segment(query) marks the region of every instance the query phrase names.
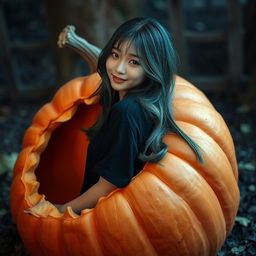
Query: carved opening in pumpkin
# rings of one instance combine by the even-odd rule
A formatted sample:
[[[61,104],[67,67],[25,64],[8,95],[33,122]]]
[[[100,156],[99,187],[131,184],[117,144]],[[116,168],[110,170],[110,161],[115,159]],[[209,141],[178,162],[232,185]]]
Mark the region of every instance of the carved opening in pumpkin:
[[[49,141],[44,150],[40,156],[40,161],[35,171],[37,179],[40,184],[38,192],[45,195],[47,202],[63,204],[79,195],[82,184],[84,174],[88,141],[86,134],[80,129],[90,127],[95,121],[100,109],[99,104],[88,106],[84,104],[80,104],[71,119],[61,123],[52,133]],[[47,129],[50,130],[50,123]]]

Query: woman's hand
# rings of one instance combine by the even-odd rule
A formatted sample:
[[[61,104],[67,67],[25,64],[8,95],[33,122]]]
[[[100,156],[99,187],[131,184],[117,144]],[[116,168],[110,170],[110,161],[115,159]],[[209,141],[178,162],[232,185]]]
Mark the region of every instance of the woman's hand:
[[[70,206],[74,212],[79,213],[84,209],[94,208],[97,202],[100,197],[106,196],[112,191],[117,188],[117,187],[106,180],[104,178],[100,177],[99,181],[85,192],[83,194],[69,202],[65,203],[66,204],[60,205],[56,204],[55,206],[61,213],[65,212],[67,207]]]

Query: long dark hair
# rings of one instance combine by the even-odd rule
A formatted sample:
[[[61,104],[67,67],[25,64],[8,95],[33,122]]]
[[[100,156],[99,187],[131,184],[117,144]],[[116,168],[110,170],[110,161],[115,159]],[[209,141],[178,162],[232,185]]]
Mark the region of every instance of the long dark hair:
[[[125,42],[133,43],[136,50],[136,54],[140,57],[140,63],[147,77],[142,84],[131,89],[127,92],[126,96],[132,94],[137,95],[136,99],[148,113],[152,115],[155,123],[153,130],[147,141],[143,152],[140,152],[139,158],[144,161],[154,162],[158,162],[164,157],[168,150],[168,146],[162,140],[163,136],[170,131],[174,132],[183,138],[195,152],[200,161],[203,162],[198,145],[178,127],[173,117],[172,104],[172,99],[174,90],[177,58],[171,41],[170,36],[166,29],[158,22],[154,19],[150,18],[135,18],[124,23],[117,29],[109,41],[103,49],[99,57],[97,69],[102,79],[102,83],[96,92],[91,96],[99,95],[102,106],[102,112],[95,124],[86,131],[89,139],[93,138],[101,127],[103,123],[106,119],[114,102],[114,91],[111,86],[106,69],[106,59],[110,56],[114,46],[120,47]],[[146,152],[153,152],[147,156]]]

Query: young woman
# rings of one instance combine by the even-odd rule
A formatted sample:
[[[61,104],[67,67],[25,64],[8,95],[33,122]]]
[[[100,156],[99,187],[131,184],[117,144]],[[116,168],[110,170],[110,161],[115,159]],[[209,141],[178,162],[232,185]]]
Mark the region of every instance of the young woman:
[[[198,147],[176,124],[173,118],[171,101],[174,89],[176,66],[176,55],[171,42],[169,34],[163,26],[155,20],[150,18],[136,18],[126,22],[118,28],[99,56],[98,65],[98,72],[102,79],[101,87],[91,96],[100,95],[102,107],[102,112],[97,122],[85,132],[91,141],[88,148],[85,175],[80,196],[63,205],[55,205],[63,213],[67,206],[71,206],[74,211],[79,212],[83,209],[94,207],[100,197],[105,196],[118,187],[127,186],[132,179],[142,168],[146,162],[158,162],[164,157],[168,150],[167,145],[162,141],[162,137],[168,132],[175,132],[186,140],[202,162]]]

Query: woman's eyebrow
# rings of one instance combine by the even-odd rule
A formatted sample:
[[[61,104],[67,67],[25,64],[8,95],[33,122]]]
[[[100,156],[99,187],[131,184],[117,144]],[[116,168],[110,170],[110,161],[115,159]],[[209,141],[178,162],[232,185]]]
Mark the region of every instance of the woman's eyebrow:
[[[128,55],[134,57],[139,58],[139,56],[135,54],[131,53]]]
[[[120,49],[115,46],[111,47],[116,50],[120,51]]]
[[[133,53],[129,53],[128,55],[134,57],[139,58],[139,56]],[[118,48],[114,46],[113,45],[113,49],[114,49],[120,52],[121,50]]]

